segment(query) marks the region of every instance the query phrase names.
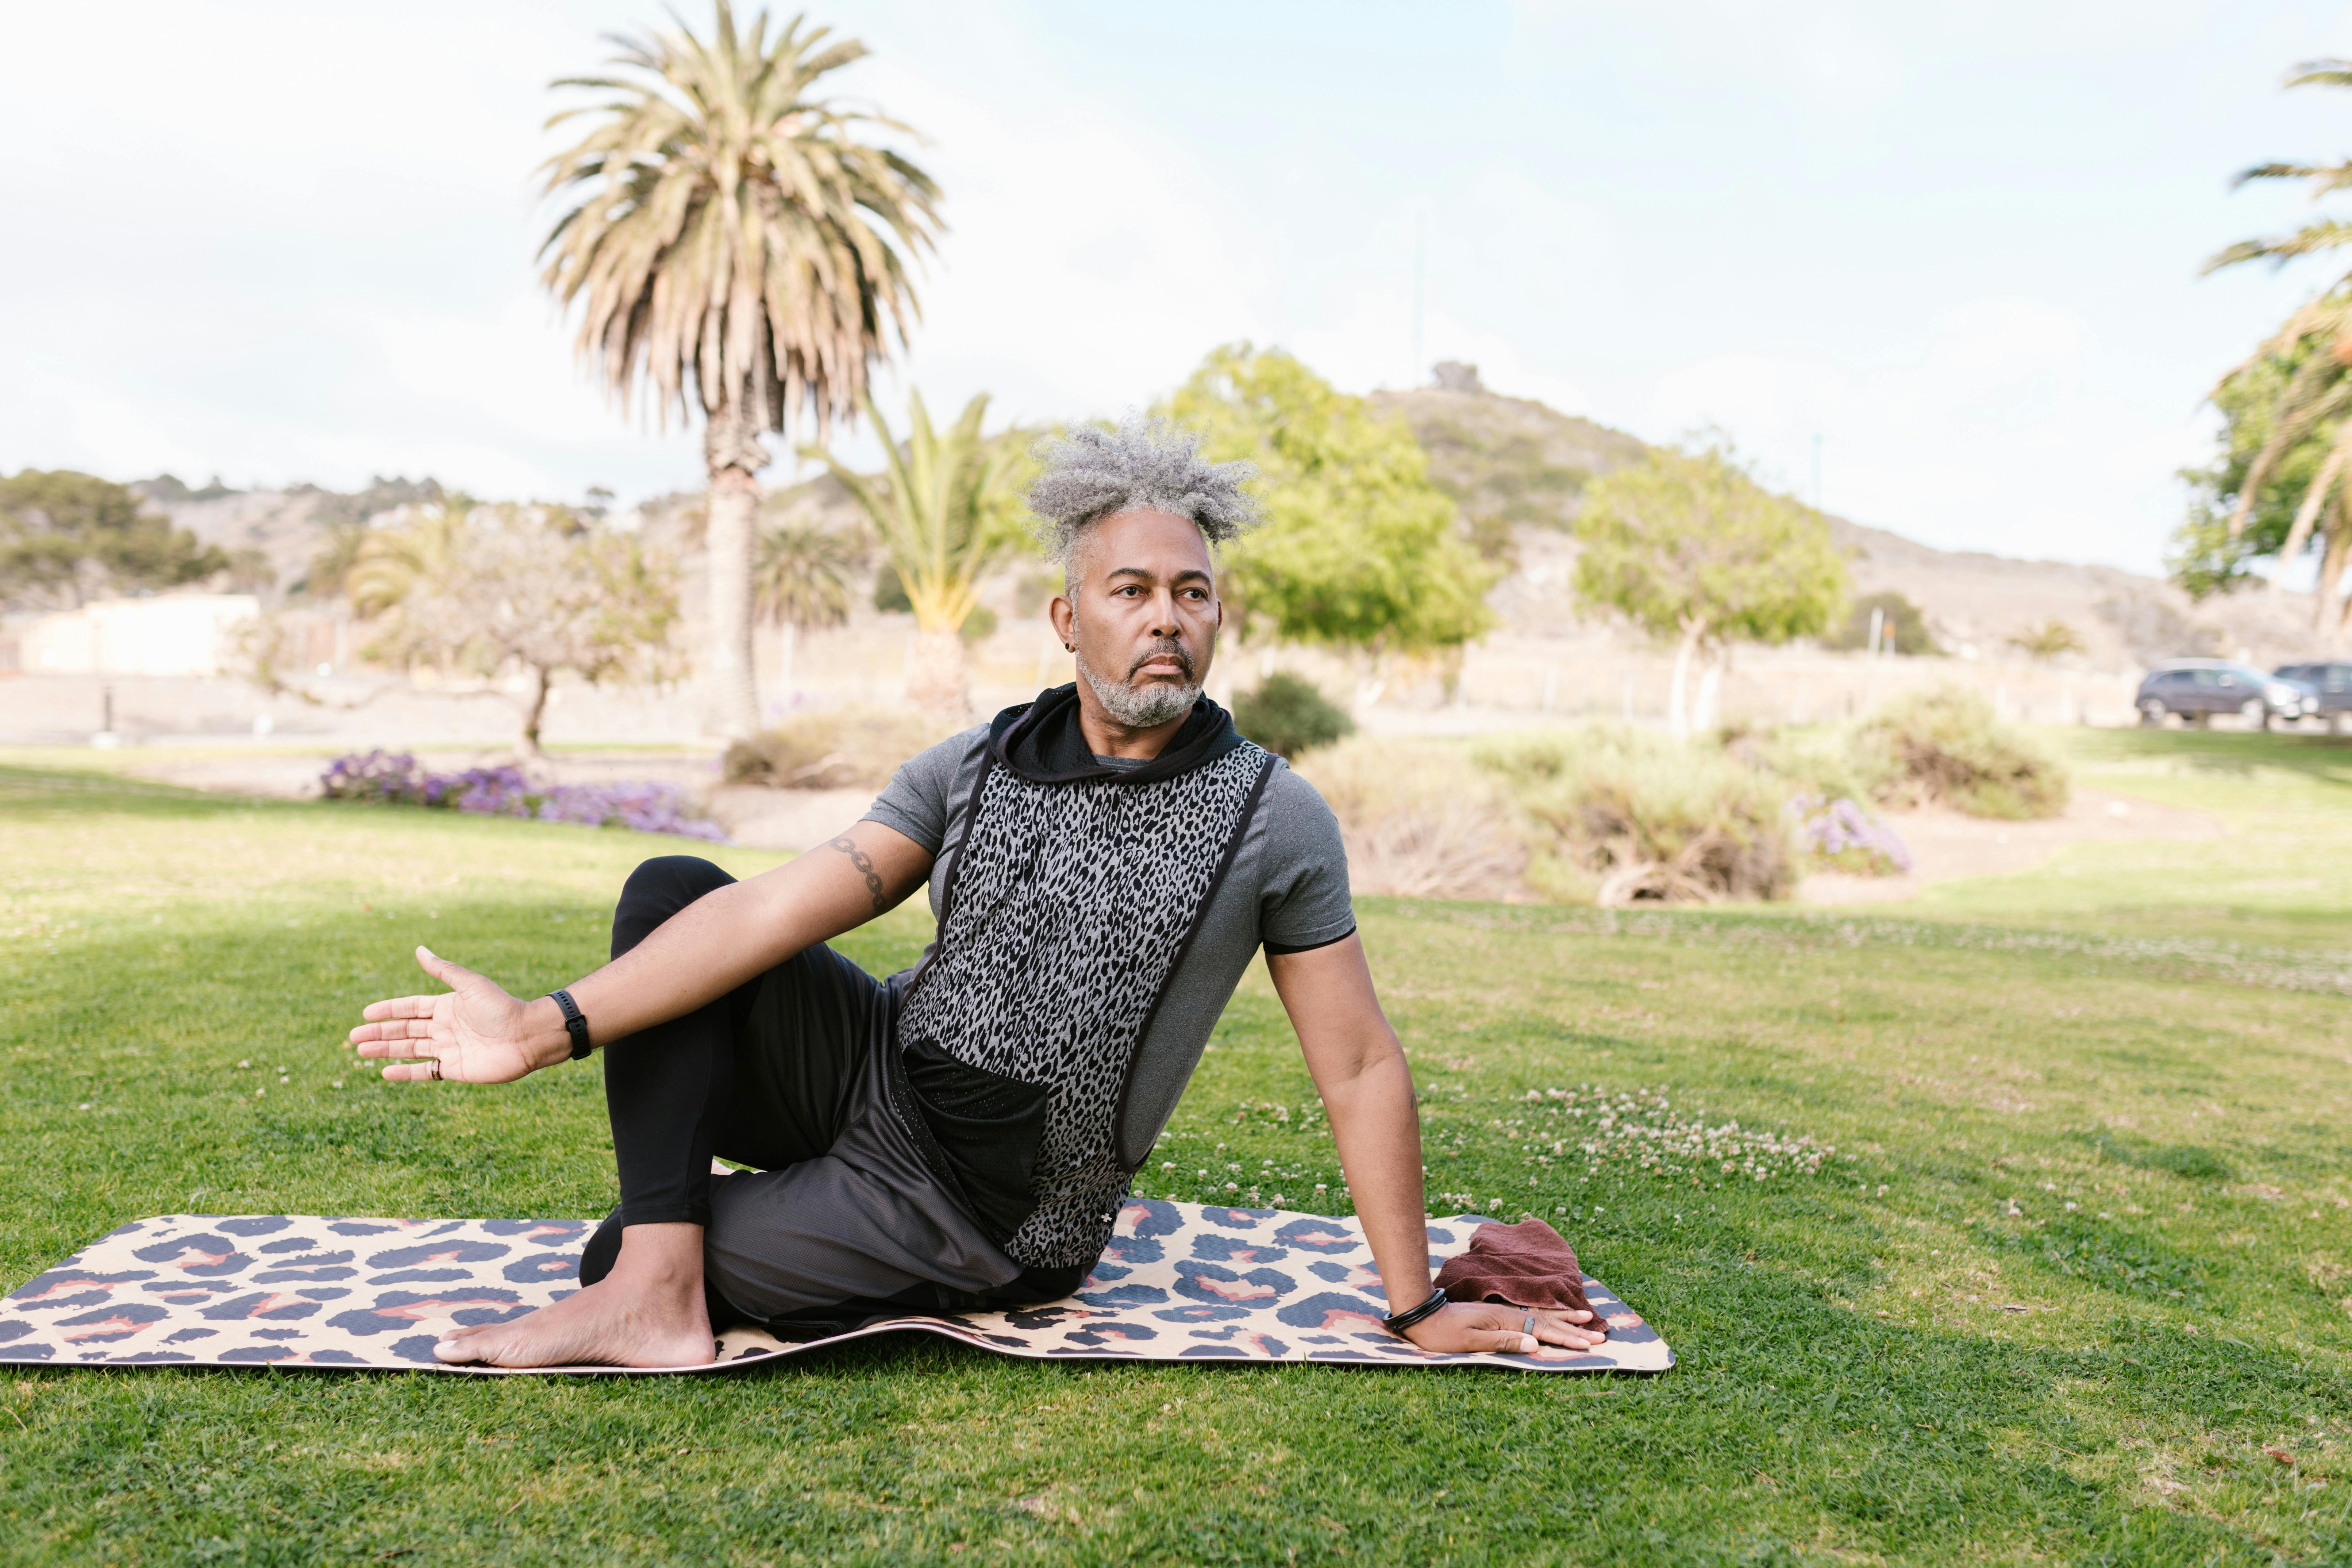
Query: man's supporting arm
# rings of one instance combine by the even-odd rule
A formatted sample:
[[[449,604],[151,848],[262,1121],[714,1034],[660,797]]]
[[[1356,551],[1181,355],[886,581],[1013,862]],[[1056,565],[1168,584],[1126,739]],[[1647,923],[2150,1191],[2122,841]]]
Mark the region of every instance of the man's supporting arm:
[[[1326,1109],[1343,1170],[1393,1315],[1420,1305],[1431,1292],[1419,1121],[1408,1063],[1377,999],[1360,938],[1355,934],[1305,952],[1266,955],[1269,972],[1299,1039],[1308,1069]],[[1451,1305],[1408,1329],[1406,1336],[1425,1350],[1532,1352],[1538,1341],[1582,1349],[1605,1337],[1580,1326],[1591,1316],[1468,1302]],[[1519,1326],[1532,1314],[1532,1339]]]
[[[768,872],[714,890],[689,905],[619,958],[566,988],[589,1022],[593,1044],[621,1038],[693,1011],[807,948],[885,913],[922,884],[932,864],[930,853],[893,828],[861,821],[828,843]],[[395,1058],[383,1071],[388,1079],[421,1079],[436,1075],[426,1058],[438,1058],[441,1077],[459,1081],[504,1082],[569,1058],[572,1046],[559,1005],[548,998],[520,1000],[481,975],[419,948],[420,967],[453,989],[447,994],[388,999],[371,1005],[350,1037],[362,1057]]]

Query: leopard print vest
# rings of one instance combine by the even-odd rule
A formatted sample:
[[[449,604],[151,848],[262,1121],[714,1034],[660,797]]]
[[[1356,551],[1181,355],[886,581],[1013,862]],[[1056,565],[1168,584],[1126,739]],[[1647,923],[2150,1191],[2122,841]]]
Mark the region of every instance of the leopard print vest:
[[[1003,1247],[1008,1258],[1030,1269],[1090,1265],[1106,1244],[1134,1172],[1119,1156],[1118,1132],[1131,1068],[1154,1015],[1239,847],[1276,759],[1246,742],[1199,767],[1161,781],[1136,784],[1109,777],[1041,784],[992,762],[977,779],[940,919],[936,949],[906,994],[898,1020],[901,1041],[926,1041],[959,1063],[1045,1089],[1045,1110],[1030,1192],[1036,1205]]]

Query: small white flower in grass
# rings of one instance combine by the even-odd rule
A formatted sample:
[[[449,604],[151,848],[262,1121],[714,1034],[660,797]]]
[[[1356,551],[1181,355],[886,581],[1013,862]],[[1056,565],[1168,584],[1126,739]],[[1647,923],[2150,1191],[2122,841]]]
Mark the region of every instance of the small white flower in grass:
[[[240,1059],[236,1065],[238,1068],[243,1069],[249,1068],[251,1065],[249,1059]]]
[[[1325,1193],[1328,1189],[1327,1184],[1318,1183],[1315,1184],[1315,1191],[1318,1194]]]
[[[2069,1212],[2076,1211],[2080,1206],[2078,1203],[2069,1200],[2064,1205],[2064,1209]]]
[[[286,1075],[281,1075],[278,1081],[282,1084],[290,1083],[290,1077]]]
[[[87,1111],[92,1109],[90,1102],[83,1102],[79,1107],[79,1110]]]
[[[331,1089],[340,1089],[344,1087],[342,1079],[331,1080]]]
[[[1163,1162],[1162,1168],[1165,1171],[1171,1171],[1176,1168],[1175,1162]]]
[[[266,1089],[262,1088],[257,1088],[254,1093],[256,1098],[263,1098],[266,1094]]]
[[[1238,1191],[1237,1184],[1231,1182],[1224,1184],[1224,1190],[1228,1193],[1234,1193]]]

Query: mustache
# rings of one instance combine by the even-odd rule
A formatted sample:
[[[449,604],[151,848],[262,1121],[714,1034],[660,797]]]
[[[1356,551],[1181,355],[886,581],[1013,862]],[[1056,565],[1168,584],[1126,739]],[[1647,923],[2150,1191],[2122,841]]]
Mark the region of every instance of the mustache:
[[[1181,642],[1173,638],[1156,638],[1153,646],[1132,660],[1126,679],[1131,683],[1144,665],[1158,658],[1168,658],[1176,660],[1187,683],[1193,680],[1195,674],[1195,660]]]

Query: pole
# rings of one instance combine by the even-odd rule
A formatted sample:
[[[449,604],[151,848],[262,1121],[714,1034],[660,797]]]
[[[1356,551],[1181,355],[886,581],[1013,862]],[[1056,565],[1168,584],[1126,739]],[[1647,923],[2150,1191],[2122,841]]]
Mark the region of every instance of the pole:
[[[1412,311],[1412,365],[1407,386],[1420,386],[1428,368],[1423,358],[1425,230],[1425,215],[1417,212],[1415,217]]]

